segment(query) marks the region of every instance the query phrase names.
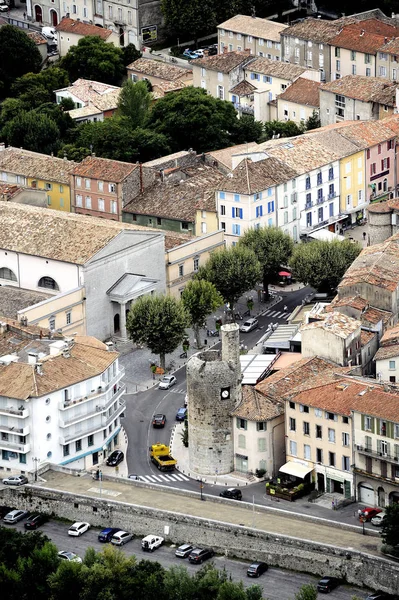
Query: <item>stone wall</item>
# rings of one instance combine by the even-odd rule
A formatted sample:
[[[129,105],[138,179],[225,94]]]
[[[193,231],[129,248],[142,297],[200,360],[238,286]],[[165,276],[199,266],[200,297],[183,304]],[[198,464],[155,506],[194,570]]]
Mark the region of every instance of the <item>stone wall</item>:
[[[41,488],[26,487],[22,489],[5,489],[0,492],[0,501],[4,504],[30,510],[37,510],[74,521],[78,520],[87,521],[96,527],[113,526],[132,531],[139,537],[152,533],[164,536],[167,542],[175,544],[191,541],[200,546],[204,545],[213,547],[217,553],[245,560],[263,560],[273,566],[304,572],[319,576],[327,573],[344,579],[350,584],[383,590],[395,594],[399,593],[399,565],[382,558],[323,544],[319,544],[287,536],[277,535],[241,526],[153,509],[110,500],[102,500],[80,495]]]
[[[368,210],[368,227],[369,241],[370,245],[378,244],[383,242],[393,234],[391,222],[392,216],[392,211],[387,212],[387,211],[376,212],[376,205],[372,205],[372,210]]]

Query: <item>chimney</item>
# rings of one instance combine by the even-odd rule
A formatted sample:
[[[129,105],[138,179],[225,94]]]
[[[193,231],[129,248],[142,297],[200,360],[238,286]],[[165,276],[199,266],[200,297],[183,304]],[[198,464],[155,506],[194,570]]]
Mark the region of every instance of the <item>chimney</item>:
[[[41,363],[37,363],[36,365],[35,363],[35,372],[39,375],[43,375],[42,365]]]
[[[37,364],[38,358],[38,353],[34,351],[29,351],[28,354],[28,364],[35,365]]]
[[[105,342],[106,348],[107,346],[107,351],[109,351],[109,352],[114,350],[114,343],[111,341],[107,341],[109,342]]]
[[[365,31],[363,28],[360,33],[360,37],[364,36],[365,32]]]

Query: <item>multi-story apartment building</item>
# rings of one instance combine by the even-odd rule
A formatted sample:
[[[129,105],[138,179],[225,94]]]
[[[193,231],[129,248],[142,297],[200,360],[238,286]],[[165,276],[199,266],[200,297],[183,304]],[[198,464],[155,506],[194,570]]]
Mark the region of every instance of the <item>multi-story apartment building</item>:
[[[380,341],[380,346],[374,358],[376,367],[376,375],[378,380],[386,382],[395,383],[399,382],[399,327],[396,326],[386,330]]]
[[[79,40],[88,35],[99,37],[104,41],[119,46],[119,39],[117,35],[113,30],[101,27],[97,27],[90,22],[84,22],[75,18],[65,17],[65,15],[56,27],[58,42],[58,50],[61,57],[66,55],[71,47],[78,44]]]
[[[204,89],[213,96],[225,100],[231,100],[230,94],[230,90],[244,79],[243,69],[246,63],[253,60],[248,51],[235,51],[213,56],[209,56],[192,61],[193,73],[193,85]]]
[[[299,125],[305,123],[314,113],[319,114],[320,104],[319,96],[320,82],[308,80],[303,77],[299,77],[286,89],[276,97],[277,113],[277,120],[282,121],[292,121]]]
[[[396,37],[390,40],[378,49],[376,64],[376,72],[378,77],[393,81],[397,81],[399,76],[399,37]]]
[[[264,56],[272,60],[280,60],[281,54],[280,34],[287,26],[283,24],[260,18],[244,15],[236,15],[218,26],[218,42],[219,52],[230,51],[239,51],[248,49],[253,56]]]
[[[45,463],[67,465],[75,469],[87,469],[102,462],[108,453],[117,447],[120,430],[120,416],[124,409],[123,396],[126,387],[120,382],[124,372],[118,363],[118,353],[111,350],[106,345],[91,337],[79,337],[56,340],[40,336],[20,344],[17,352],[1,357],[0,378],[1,454],[0,465],[3,470],[15,472],[32,472]],[[3,324],[0,331],[2,340],[18,335]]]

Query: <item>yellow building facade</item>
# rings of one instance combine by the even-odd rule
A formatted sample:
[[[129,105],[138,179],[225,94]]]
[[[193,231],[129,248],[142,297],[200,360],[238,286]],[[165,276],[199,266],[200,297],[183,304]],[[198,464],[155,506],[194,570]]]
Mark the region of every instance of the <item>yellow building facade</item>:
[[[71,205],[70,188],[69,184],[61,183],[54,181],[50,181],[33,177],[29,177],[27,180],[27,186],[31,188],[45,191],[47,206],[53,209],[69,212],[71,211]]]
[[[348,224],[356,221],[356,217],[366,206],[366,197],[365,158],[365,152],[363,150],[346,157],[340,159],[340,213],[348,215]]]

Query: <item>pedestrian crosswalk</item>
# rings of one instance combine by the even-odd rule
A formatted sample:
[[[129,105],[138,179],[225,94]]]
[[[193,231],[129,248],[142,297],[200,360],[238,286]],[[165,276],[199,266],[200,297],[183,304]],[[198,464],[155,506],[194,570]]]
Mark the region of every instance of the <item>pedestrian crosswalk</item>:
[[[155,474],[149,475],[140,475],[139,480],[144,482],[151,483],[161,483],[161,484],[179,481],[191,481],[188,477],[180,473],[174,473],[162,474],[160,473],[156,475]]]
[[[268,310],[263,313],[264,316],[272,317],[270,318],[276,318],[283,319],[287,320],[291,314],[292,313],[282,311],[278,311]]]

